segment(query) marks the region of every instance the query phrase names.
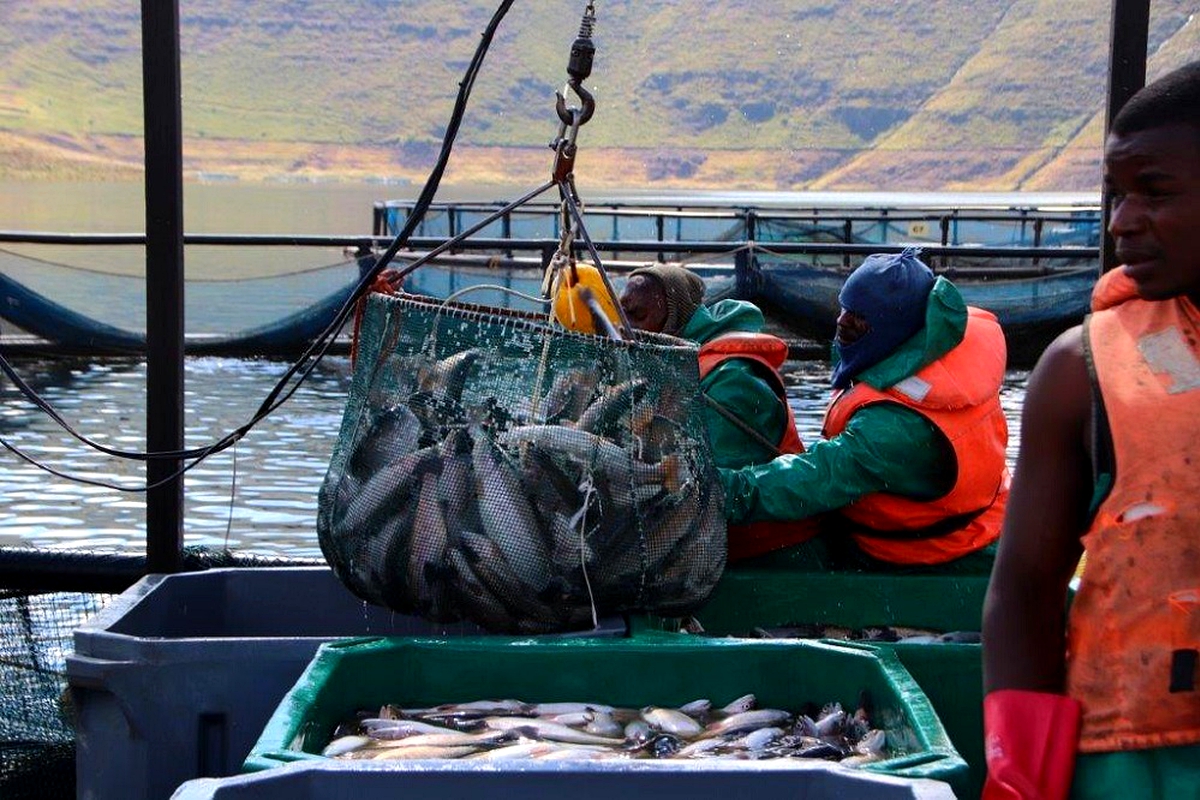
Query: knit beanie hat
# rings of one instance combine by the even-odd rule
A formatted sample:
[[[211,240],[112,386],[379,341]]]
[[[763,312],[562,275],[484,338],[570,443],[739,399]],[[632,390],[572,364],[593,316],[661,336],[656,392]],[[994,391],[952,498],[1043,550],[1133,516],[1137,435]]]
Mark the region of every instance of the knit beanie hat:
[[[834,343],[840,359],[831,377],[835,388],[845,388],[855,375],[883,360],[924,326],[928,296],[935,282],[935,276],[931,269],[918,259],[920,248],[908,248],[899,254],[874,254],[867,257],[845,282],[838,296],[840,306],[865,318],[870,327],[868,332],[855,342],[845,345]]]
[[[654,279],[663,289],[666,303],[666,317],[662,332],[671,335],[678,335],[702,303],[705,287],[703,280],[697,275],[681,266],[670,264],[656,264],[638,269],[630,273],[630,277],[641,275]]]

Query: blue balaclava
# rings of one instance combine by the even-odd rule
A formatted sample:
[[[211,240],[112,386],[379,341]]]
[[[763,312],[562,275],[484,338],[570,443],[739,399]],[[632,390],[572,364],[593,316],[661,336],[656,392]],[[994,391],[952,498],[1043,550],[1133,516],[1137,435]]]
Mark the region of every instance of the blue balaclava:
[[[870,331],[850,345],[834,344],[840,359],[832,375],[833,387],[839,389],[845,388],[855,375],[883,360],[924,326],[927,300],[935,281],[933,270],[918,259],[920,248],[908,248],[899,254],[874,254],[867,257],[845,282],[838,296],[840,307],[863,316],[870,327]]]

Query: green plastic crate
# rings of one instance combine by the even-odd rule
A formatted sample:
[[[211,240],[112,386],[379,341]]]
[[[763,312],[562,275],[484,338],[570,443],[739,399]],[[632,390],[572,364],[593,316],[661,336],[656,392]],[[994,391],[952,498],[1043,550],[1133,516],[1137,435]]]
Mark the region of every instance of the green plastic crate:
[[[385,638],[326,644],[278,707],[244,765],[246,772],[317,758],[337,724],[358,710],[388,703],[417,706],[491,698],[516,698],[533,702],[582,700],[622,706],[680,705],[702,697],[721,705],[752,691],[761,705],[796,710],[808,702],[838,701],[853,709],[862,690],[870,691],[876,708],[876,724],[888,732],[889,744],[904,753],[862,768],[896,777],[937,780],[961,786],[968,770],[920,688],[892,652],[873,647],[822,642],[707,639],[647,631],[633,640],[536,642],[530,640]]]
[[[940,631],[980,631],[982,606],[989,578],[986,574],[935,575],[864,572],[807,572],[784,569],[727,569],[709,601],[694,616],[709,637],[746,637],[756,628],[802,623],[835,625],[852,629],[889,625]],[[980,644],[920,643],[871,643],[894,653],[928,698],[955,747],[968,764],[969,774],[962,797],[978,797],[986,772],[983,747],[982,693],[982,653]],[[672,623],[641,618],[640,625],[672,628]]]
[[[709,600],[694,616],[710,631],[747,631],[758,625],[780,625],[792,622],[822,622],[856,629],[870,626],[895,625],[942,631],[980,631],[982,606],[989,578],[988,574],[937,575],[933,574],[895,574],[875,572],[817,572],[727,568]]]

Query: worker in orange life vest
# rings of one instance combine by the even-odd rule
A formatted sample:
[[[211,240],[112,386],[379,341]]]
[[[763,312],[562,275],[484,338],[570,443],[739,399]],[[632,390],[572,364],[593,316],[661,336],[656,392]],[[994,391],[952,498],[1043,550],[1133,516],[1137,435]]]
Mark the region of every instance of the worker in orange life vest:
[[[665,333],[699,343],[700,388],[704,397],[707,429],[717,467],[738,467],[768,461],[779,454],[803,452],[780,370],[788,355],[787,342],[761,331],[766,321],[760,309],[748,301],[721,300],[708,307],[703,304],[704,284],[701,278],[681,265],[657,264],[632,271],[619,299],[632,325],[639,329]],[[735,561],[808,538],[816,532],[812,525],[769,524],[731,529],[729,533],[729,560]]]
[[[983,624],[985,750],[989,771],[984,800],[1103,798],[1196,797],[1200,786],[1200,504],[1200,213],[1200,64],[1198,60],[1139,90],[1114,118],[1105,146],[1104,179],[1113,200],[1109,229],[1122,267],[1104,274],[1093,293],[1093,314],[1050,344],[1030,376],[1022,416],[1022,434],[1011,499],[985,604]],[[1068,614],[1062,613],[1069,583],[1084,550],[1088,560]]]
[[[841,307],[834,346],[833,395],[823,426],[823,437],[802,454],[781,456],[765,464],[719,472],[726,492],[726,517],[732,524],[768,520],[805,520],[826,514],[821,537],[787,554],[799,568],[894,568],[898,565],[953,571],[988,570],[992,564],[989,549],[999,535],[1008,481],[1006,465],[1007,425],[998,397],[1007,359],[1003,334],[993,314],[966,306],[956,287],[920,262],[916,248],[899,253],[870,255],[849,277],[838,294]]]

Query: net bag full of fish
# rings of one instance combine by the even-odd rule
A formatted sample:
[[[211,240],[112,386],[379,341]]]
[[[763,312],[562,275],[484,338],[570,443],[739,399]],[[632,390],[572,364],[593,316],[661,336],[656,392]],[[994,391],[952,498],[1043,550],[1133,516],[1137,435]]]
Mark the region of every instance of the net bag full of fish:
[[[708,598],[726,564],[726,531],[721,493],[705,430],[695,345],[655,333],[621,341],[564,330],[542,315],[437,300],[408,294],[373,293],[368,297],[359,330],[358,351],[342,425],[319,496],[318,535],[325,558],[349,590],[369,602],[438,622],[467,620],[495,633],[540,634],[588,629],[601,617],[636,612],[682,617],[699,607]]]

